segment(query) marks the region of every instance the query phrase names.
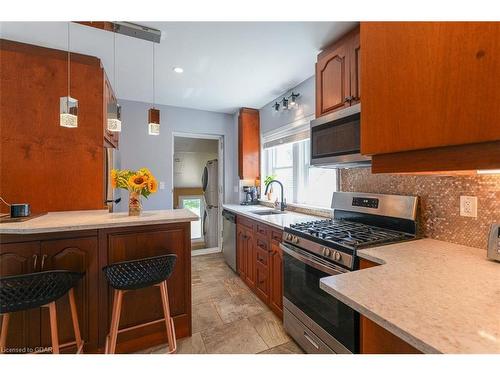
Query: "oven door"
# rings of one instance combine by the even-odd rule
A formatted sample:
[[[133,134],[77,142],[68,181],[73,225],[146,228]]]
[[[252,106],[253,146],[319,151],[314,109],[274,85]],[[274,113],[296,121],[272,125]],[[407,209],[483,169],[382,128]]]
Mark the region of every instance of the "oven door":
[[[371,159],[360,154],[360,118],[359,105],[357,105],[316,119],[311,122],[311,165],[322,166],[330,166],[334,167],[339,165],[348,166],[365,166],[370,164]]]
[[[320,287],[320,279],[329,276],[350,272],[334,265],[321,258],[289,244],[280,244],[283,251],[284,299],[284,306],[305,326],[330,346],[337,347],[331,348],[336,352],[347,352],[343,350],[338,350],[338,345],[335,343],[339,343],[350,353],[359,353],[359,314],[351,308],[324,291]],[[325,333],[334,340],[324,339]],[[333,345],[326,341],[334,342]]]

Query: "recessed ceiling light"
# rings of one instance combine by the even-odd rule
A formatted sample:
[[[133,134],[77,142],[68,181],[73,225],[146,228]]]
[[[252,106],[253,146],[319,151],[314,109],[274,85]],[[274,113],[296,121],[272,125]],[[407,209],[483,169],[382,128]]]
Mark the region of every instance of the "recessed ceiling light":
[[[184,69],[183,71],[183,68],[179,67],[174,67],[173,70],[175,72],[181,74],[179,73],[183,73]]]

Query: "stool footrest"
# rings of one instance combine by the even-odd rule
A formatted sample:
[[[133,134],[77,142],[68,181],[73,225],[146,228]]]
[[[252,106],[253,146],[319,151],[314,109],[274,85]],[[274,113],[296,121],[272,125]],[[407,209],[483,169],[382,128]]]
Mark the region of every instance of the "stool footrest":
[[[165,322],[166,318],[162,318],[157,320],[146,323],[141,324],[117,330],[117,334],[118,334],[126,332],[132,330],[148,326],[162,322]],[[173,348],[168,348],[170,349],[167,353],[167,354],[171,354],[176,352],[177,348],[176,341],[175,339],[174,342]],[[170,320],[169,324],[172,330],[174,336],[175,338],[175,327],[174,322],[172,318],[170,318]],[[109,333],[106,337],[105,348],[107,353],[109,349],[109,341],[110,337]]]

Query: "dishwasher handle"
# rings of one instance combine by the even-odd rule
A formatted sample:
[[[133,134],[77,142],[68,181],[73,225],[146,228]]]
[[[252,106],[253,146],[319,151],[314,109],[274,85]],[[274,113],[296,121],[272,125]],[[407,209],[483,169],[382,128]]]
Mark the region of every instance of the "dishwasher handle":
[[[236,215],[233,213],[227,210],[223,210],[222,213],[222,215],[224,218],[225,219],[232,223],[236,223]]]

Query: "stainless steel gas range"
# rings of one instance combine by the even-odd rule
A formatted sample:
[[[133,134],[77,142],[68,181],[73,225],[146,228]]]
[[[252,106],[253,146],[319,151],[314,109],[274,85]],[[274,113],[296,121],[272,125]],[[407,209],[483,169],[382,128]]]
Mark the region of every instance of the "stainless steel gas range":
[[[282,246],[284,269],[284,328],[307,353],[359,353],[359,314],[348,306],[320,289],[319,282],[321,278],[357,270],[359,261],[356,253],[358,249],[414,239],[417,233],[416,213],[418,197],[359,193],[335,192],[332,200],[333,218],[296,224],[284,229]]]

